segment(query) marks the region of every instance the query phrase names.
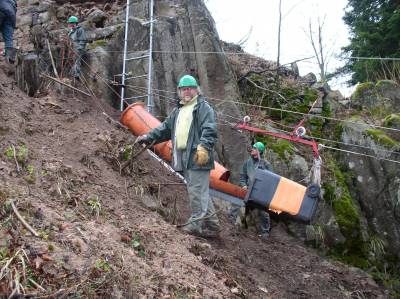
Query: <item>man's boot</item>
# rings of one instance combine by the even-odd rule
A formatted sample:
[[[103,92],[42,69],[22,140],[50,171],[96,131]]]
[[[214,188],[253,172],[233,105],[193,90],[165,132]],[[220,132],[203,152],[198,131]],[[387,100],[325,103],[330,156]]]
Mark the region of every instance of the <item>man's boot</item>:
[[[185,232],[189,234],[197,236],[201,236],[202,234],[202,230],[199,226],[192,223],[190,223],[186,225],[181,229]]]
[[[214,238],[218,237],[221,230],[221,228],[218,221],[209,221],[205,220],[204,223],[202,231],[204,237]]]
[[[258,214],[259,218],[261,235],[260,234],[261,239],[265,241],[268,240],[270,232],[271,227],[271,223],[270,216],[268,212],[264,210],[258,210]]]
[[[5,50],[5,56],[8,63],[13,64],[14,64],[16,57],[16,49],[12,47],[6,47]]]

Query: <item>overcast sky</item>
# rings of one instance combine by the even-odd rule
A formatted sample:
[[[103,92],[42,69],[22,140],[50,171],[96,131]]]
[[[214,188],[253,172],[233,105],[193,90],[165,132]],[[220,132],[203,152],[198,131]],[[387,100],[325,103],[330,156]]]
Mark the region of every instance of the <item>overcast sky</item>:
[[[340,48],[348,44],[348,31],[342,19],[348,0],[282,0],[281,50],[280,61],[283,64],[314,55],[308,34],[308,29],[310,20],[316,30],[319,19],[324,20],[323,33],[323,43],[328,51],[328,71],[332,71],[343,64],[335,57],[341,52]],[[234,0],[205,0],[206,4],[215,21],[220,38],[225,41],[237,43],[242,40],[250,33],[249,38],[243,46],[245,51],[275,62],[277,58],[277,44],[279,13],[279,0],[248,0],[244,1]],[[310,72],[319,73],[316,59],[312,59],[298,63],[301,76]],[[346,96],[352,91],[336,82],[329,82],[332,88],[341,90]]]

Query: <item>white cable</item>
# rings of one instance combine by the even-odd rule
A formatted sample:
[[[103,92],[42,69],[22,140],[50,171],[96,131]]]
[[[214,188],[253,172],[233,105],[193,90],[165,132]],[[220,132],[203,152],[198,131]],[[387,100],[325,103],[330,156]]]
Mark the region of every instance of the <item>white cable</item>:
[[[362,145],[345,143],[345,142],[336,141],[312,136],[314,139],[323,141],[328,142],[335,143],[347,146],[352,146],[369,150],[374,151],[371,147],[364,146]],[[400,155],[400,152],[391,151],[382,149],[377,150],[380,152],[384,152],[384,153]]]
[[[396,61],[400,60],[400,58],[394,57],[361,57],[354,56],[345,58],[347,57],[340,58],[344,60],[346,59],[363,60],[391,60]]]
[[[387,161],[395,163],[400,164],[400,161],[398,161],[390,159],[380,158],[372,155],[355,152],[347,150],[340,149],[328,146],[321,144],[320,145],[321,147],[329,149],[343,152],[356,155],[368,157],[373,158],[377,160],[380,160]]]

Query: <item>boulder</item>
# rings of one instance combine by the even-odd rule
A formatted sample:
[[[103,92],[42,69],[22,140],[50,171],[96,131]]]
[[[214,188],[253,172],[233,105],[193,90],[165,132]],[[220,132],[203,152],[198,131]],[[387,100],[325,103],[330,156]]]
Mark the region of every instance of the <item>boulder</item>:
[[[300,81],[306,83],[310,85],[310,86],[316,83],[317,82],[317,78],[315,74],[313,73],[309,73],[304,76],[300,78]]]

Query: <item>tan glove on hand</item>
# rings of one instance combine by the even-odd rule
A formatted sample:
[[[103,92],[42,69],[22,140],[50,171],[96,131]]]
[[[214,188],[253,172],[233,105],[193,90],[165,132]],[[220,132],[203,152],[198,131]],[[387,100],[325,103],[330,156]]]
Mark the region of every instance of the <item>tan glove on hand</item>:
[[[202,166],[206,165],[209,160],[209,157],[208,150],[205,148],[200,144],[197,146],[197,150],[194,156],[194,160],[195,162],[198,166]]]

